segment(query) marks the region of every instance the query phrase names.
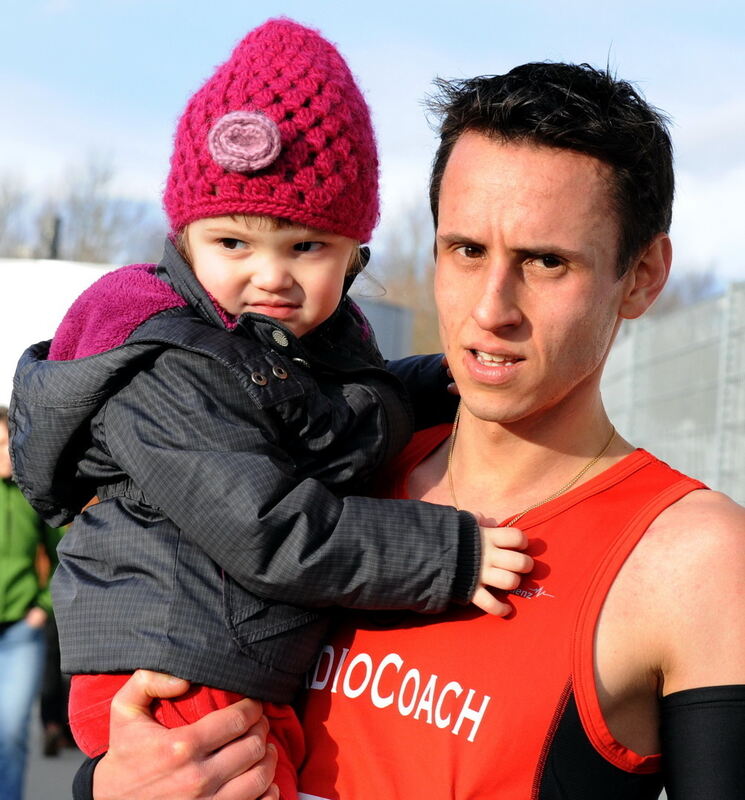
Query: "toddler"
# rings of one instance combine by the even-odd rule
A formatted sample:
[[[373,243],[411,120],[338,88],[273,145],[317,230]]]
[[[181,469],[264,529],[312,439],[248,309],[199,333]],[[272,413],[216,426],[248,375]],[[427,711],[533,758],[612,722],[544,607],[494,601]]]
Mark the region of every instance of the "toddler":
[[[386,369],[367,322],[345,293],[366,261],[366,243],[378,217],[377,157],[368,109],[344,61],[334,47],[314,31],[282,18],[270,21],[250,33],[189,102],[177,130],[164,202],[172,231],[161,264],[127,266],[100,279],[73,304],[52,341],[31,347],[19,363],[12,409],[14,460],[18,482],[37,509],[56,525],[76,519],[62,543],[53,592],[61,639],[63,669],[73,674],[70,720],[77,740],[88,756],[107,749],[110,699],[130,672],[140,667],[172,673],[194,684],[185,697],[159,703],[156,716],[169,727],[186,723],[245,695],[262,699],[280,755],[277,778],[283,798],[295,798],[295,769],[303,755],[302,735],[290,705],[330,623],[329,608],[406,609],[430,613],[480,597],[485,611],[503,608],[483,587],[514,588],[516,575],[500,569],[502,530],[481,528],[469,513],[416,501],[370,499],[359,494],[373,473],[405,444],[413,426],[401,380]]]

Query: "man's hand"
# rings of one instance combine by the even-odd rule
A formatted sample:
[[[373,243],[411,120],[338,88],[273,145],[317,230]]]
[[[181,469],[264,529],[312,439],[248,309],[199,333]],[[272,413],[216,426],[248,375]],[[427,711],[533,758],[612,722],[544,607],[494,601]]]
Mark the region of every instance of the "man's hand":
[[[481,564],[480,583],[471,601],[484,611],[497,616],[504,616],[513,609],[508,603],[501,601],[490,592],[488,587],[506,591],[514,590],[520,583],[522,574],[530,572],[534,565],[533,559],[528,555],[519,551],[527,548],[528,540],[524,533],[517,528],[480,526],[481,540]]]
[[[166,729],[152,718],[150,707],[153,699],[175,697],[184,693],[189,687],[189,682],[158,673],[140,670],[116,694],[111,706],[110,749],[96,767],[93,784],[94,800],[204,800],[211,798],[222,800],[279,800],[279,791],[272,781],[276,764],[276,749],[265,741],[269,726],[259,702],[245,699],[227,708],[214,711],[195,723],[174,729]]]

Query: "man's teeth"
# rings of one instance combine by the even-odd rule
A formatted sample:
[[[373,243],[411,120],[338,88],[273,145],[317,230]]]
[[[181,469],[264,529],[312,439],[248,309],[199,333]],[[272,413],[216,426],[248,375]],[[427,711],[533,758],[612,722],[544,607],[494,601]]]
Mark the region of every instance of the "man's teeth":
[[[475,350],[474,353],[478,361],[483,364],[490,365],[496,364],[501,365],[514,365],[518,359],[513,358],[503,355],[497,355]]]

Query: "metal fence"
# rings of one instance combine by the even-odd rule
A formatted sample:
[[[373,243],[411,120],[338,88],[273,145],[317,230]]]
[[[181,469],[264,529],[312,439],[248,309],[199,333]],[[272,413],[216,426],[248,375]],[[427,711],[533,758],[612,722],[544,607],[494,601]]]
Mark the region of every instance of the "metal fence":
[[[626,335],[613,346],[606,368],[602,388],[606,408],[621,434],[630,441],[649,450],[678,469],[729,495],[745,505],[745,282],[732,285],[725,295],[658,317],[628,322]]]

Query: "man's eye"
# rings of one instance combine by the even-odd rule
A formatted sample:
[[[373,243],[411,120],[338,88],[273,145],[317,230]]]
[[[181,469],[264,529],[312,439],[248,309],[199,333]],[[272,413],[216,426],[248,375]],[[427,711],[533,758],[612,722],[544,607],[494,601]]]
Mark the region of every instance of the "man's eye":
[[[241,240],[233,238],[224,237],[219,240],[220,245],[226,249],[231,250],[242,249],[240,248],[245,247],[245,243]]]
[[[531,267],[546,271],[553,271],[565,267],[565,261],[559,257],[549,253],[525,253],[525,265]]]
[[[299,252],[314,252],[320,250],[323,246],[323,242],[309,241],[302,241],[304,242],[299,242],[294,245],[294,249]]]
[[[547,269],[555,269],[562,266],[563,262],[556,256],[549,254],[544,254],[533,257],[532,261],[538,265]]]
[[[480,247],[473,245],[463,245],[459,247],[454,251],[468,259],[472,259],[479,258],[482,254],[482,250]]]

